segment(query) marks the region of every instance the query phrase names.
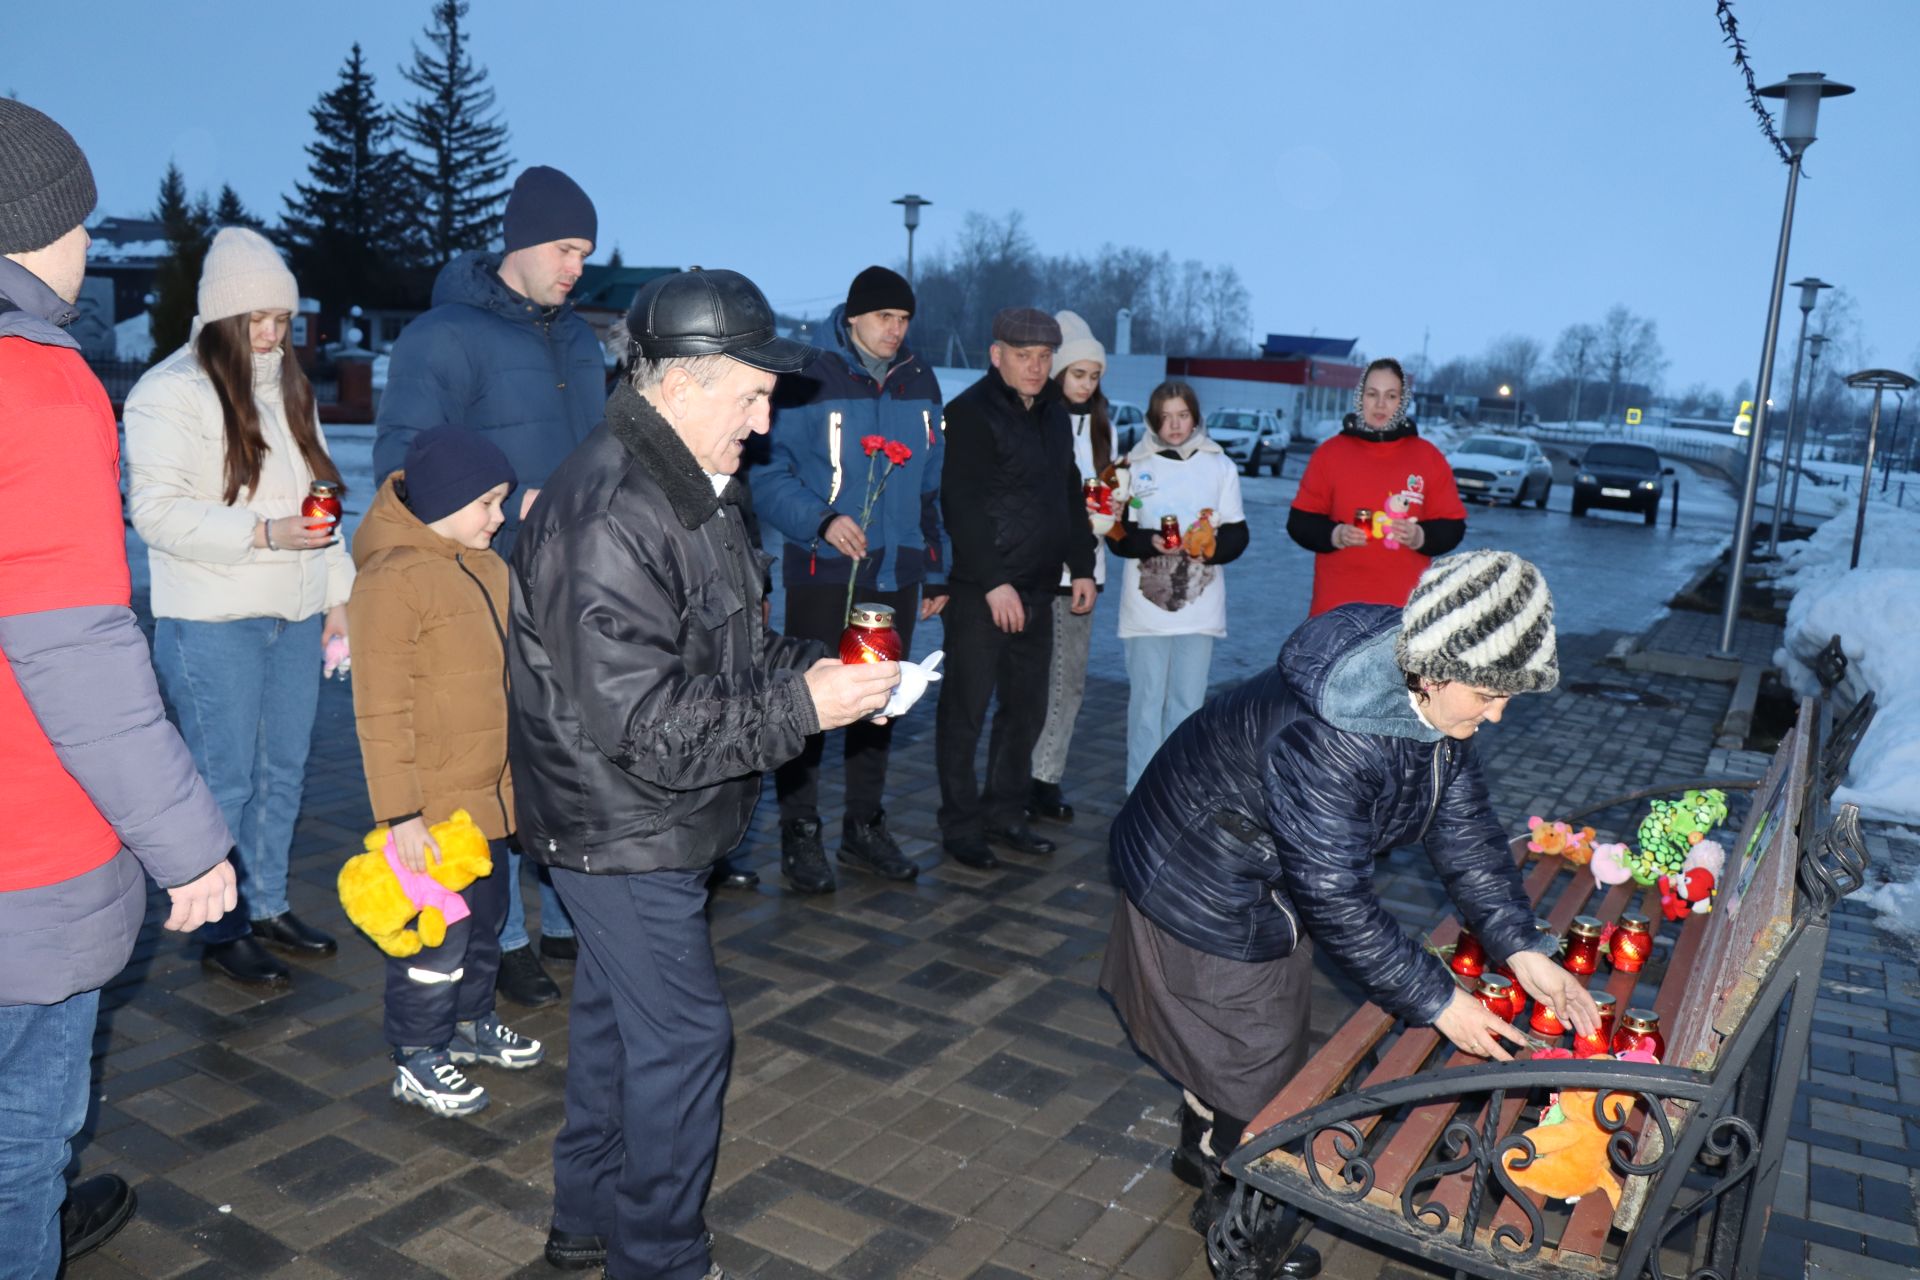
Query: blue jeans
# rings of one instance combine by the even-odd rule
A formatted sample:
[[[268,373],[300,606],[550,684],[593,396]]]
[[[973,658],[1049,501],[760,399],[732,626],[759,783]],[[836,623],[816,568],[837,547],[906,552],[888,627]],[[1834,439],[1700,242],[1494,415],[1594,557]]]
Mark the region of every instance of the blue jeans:
[[[0,1005],[0,1087],[0,1274],[11,1280],[52,1280],[63,1261],[59,1213],[67,1192],[65,1173],[71,1154],[70,1141],[85,1121],[88,1105],[90,1065],[100,995],[95,991],[77,994],[55,1005]]]
[[[524,864],[535,875],[541,908],[540,925],[544,937],[565,938],[574,936],[574,926],[566,909],[554,889],[548,868],[526,859],[516,847],[508,856],[508,908],[499,933],[500,951],[507,952],[529,945],[522,891],[522,869]]]
[[[1191,634],[1170,636],[1129,637],[1122,640],[1129,681],[1126,788],[1130,793],[1155,753],[1177,727],[1203,704],[1206,696],[1214,636]]]
[[[181,734],[236,840],[241,908],[195,933],[201,943],[220,944],[248,935],[251,922],[287,913],[288,858],[300,805],[321,677],[321,615],[297,622],[262,617],[213,623],[161,617],[155,626],[155,666],[164,692],[178,719]]]

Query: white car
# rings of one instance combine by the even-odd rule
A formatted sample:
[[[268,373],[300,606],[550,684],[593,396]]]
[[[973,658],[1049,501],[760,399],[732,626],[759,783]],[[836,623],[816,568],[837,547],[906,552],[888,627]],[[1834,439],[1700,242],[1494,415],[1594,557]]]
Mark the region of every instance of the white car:
[[[1205,424],[1206,434],[1249,476],[1255,475],[1264,464],[1276,478],[1283,473],[1290,436],[1277,411],[1231,408],[1216,410],[1206,415]]]
[[[1139,406],[1131,402],[1112,400],[1109,404],[1109,420],[1114,438],[1114,457],[1124,457],[1138,442],[1146,430],[1144,413]]]
[[[1545,509],[1552,489],[1553,465],[1535,442],[1521,437],[1483,433],[1468,436],[1447,455],[1461,498],[1480,498],[1489,502],[1510,501],[1519,506],[1531,498],[1540,509]]]

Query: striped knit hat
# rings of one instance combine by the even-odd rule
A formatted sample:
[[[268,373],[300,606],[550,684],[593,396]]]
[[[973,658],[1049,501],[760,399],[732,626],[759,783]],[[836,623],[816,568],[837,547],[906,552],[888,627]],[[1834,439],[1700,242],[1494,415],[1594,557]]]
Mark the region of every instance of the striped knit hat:
[[[1558,683],[1552,596],[1540,572],[1534,565],[1509,551],[1476,550],[1435,560],[1419,579],[1403,612],[1395,656],[1404,671],[1436,681],[1456,681],[1505,694],[1550,690]]]

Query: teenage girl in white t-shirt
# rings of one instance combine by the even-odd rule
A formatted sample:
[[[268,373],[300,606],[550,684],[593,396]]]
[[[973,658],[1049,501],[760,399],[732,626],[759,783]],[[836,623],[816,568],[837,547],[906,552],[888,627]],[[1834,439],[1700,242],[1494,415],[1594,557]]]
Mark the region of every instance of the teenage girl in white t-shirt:
[[[1113,549],[1127,561],[1121,595],[1119,633],[1125,649],[1129,680],[1127,788],[1131,789],[1160,745],[1205,700],[1214,638],[1226,635],[1226,592],[1222,567],[1244,553],[1249,538],[1236,466],[1204,432],[1196,392],[1185,382],[1167,381],[1152,392],[1147,412],[1149,431],[1128,456],[1132,478],[1125,539]],[[1162,537],[1163,519],[1171,514],[1181,531],[1176,545]]]

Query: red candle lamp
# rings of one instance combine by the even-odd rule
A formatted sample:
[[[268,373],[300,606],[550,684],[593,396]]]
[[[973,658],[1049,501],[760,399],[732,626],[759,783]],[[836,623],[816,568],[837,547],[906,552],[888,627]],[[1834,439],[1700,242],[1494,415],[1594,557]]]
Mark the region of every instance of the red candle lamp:
[[[1544,1000],[1536,1000],[1528,1025],[1536,1033],[1544,1036],[1557,1037],[1565,1033],[1567,1028]]]
[[[1495,974],[1484,974],[1480,977],[1475,993],[1476,997],[1489,1011],[1510,1022],[1524,1009],[1526,997],[1513,981]]]
[[[1650,918],[1641,913],[1629,911],[1619,917],[1612,936],[1609,957],[1614,968],[1623,972],[1638,972],[1651,954],[1653,943]]]
[[[872,663],[901,661],[904,655],[900,635],[894,625],[894,611],[890,606],[866,603],[855,605],[840,639],[839,654],[842,663]]]
[[[309,495],[302,502],[301,515],[312,522],[325,521],[337,527],[344,512],[341,498],[342,486],[333,482],[317,480],[311,483]]]
[[[1455,973],[1468,978],[1478,978],[1485,970],[1487,962],[1484,949],[1475,935],[1463,926],[1459,932],[1449,964]]]
[[[1181,546],[1181,532],[1177,516],[1172,514],[1163,514],[1160,519],[1161,540],[1165,549],[1169,551],[1178,550]]]
[[[1616,999],[1610,992],[1591,993],[1600,1014],[1599,1025],[1592,1034],[1582,1034],[1576,1031],[1574,1035],[1573,1051],[1576,1058],[1587,1058],[1609,1053],[1611,1048],[1616,1008]]]
[[[1600,941],[1604,926],[1598,918],[1590,916],[1577,916],[1572,923],[1565,940],[1565,951],[1562,961],[1564,968],[1578,975],[1589,976],[1598,971],[1600,955]]]
[[[1616,1055],[1637,1050],[1649,1052],[1658,1060],[1664,1060],[1666,1045],[1660,1029],[1658,1015],[1650,1010],[1635,1008],[1626,1011],[1610,1042],[1610,1052]]]

